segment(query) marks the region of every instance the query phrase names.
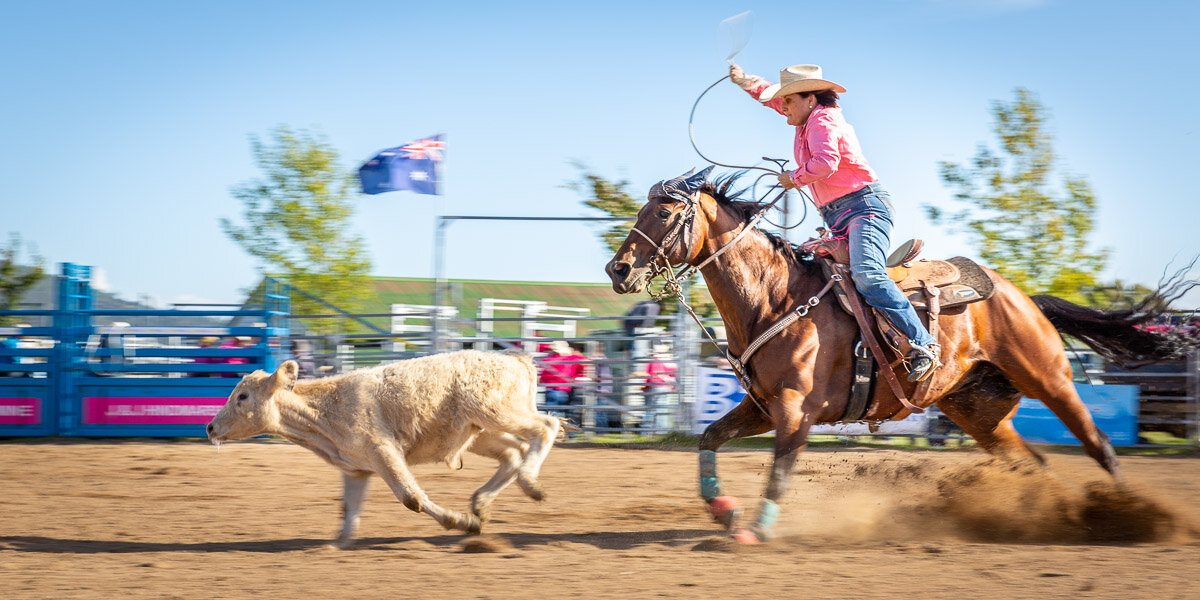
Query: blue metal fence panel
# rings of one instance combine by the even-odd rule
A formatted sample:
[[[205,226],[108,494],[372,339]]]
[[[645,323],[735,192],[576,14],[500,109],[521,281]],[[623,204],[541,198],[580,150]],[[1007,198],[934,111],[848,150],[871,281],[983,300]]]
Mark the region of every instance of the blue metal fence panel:
[[[83,377],[76,381],[79,409],[64,434],[76,436],[169,437],[204,437],[206,425],[224,404],[240,378],[125,378]]]
[[[1076,384],[1076,388],[1098,427],[1107,434],[1114,445],[1133,445],[1138,443],[1138,425],[1139,387],[1131,385],[1090,385]],[[1022,397],[1013,425],[1024,439],[1033,442],[1079,445],[1080,443],[1058,418],[1040,401]]]
[[[23,373],[0,378],[0,436],[45,436],[55,433],[57,426],[57,408],[53,398],[52,379],[29,377]]]
[[[257,369],[272,370],[284,359],[281,341],[287,339],[290,290],[286,283],[268,278],[263,306],[245,310],[103,310],[94,308],[89,267],[63,263],[57,308],[52,311],[1,311],[2,316],[50,318],[52,327],[0,327],[0,338],[41,340],[36,348],[26,344],[8,344],[0,347],[0,436],[42,436],[47,435],[164,437],[203,436],[205,427],[244,374]],[[164,323],[178,317],[252,317],[254,325],[221,326],[97,327],[92,321],[104,316],[162,317]],[[230,347],[199,347],[199,338],[209,336],[254,338],[252,343]]]

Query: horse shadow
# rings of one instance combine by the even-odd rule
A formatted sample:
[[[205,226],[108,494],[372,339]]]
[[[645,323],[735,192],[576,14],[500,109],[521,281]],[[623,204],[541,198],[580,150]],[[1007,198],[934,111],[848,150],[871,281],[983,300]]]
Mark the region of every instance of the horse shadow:
[[[286,553],[312,550],[330,546],[332,539],[295,538],[287,539],[204,542],[147,542],[56,538],[39,536],[0,536],[0,551],[59,554],[119,554],[165,552],[214,552]],[[653,531],[608,531],[581,533],[515,533],[487,534],[489,538],[502,540],[514,549],[525,549],[569,543],[587,544],[602,550],[626,550],[650,544],[683,545],[694,544],[698,539],[712,537],[714,531],[699,529],[666,529]],[[471,539],[485,539],[474,536],[448,534],[432,536],[373,537],[357,538],[351,550],[397,550],[396,546],[412,542],[420,542],[442,548],[460,548]]]

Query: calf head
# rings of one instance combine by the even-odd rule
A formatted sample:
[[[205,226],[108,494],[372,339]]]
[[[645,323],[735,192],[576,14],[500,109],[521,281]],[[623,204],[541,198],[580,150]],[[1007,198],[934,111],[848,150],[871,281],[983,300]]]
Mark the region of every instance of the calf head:
[[[276,398],[279,393],[290,391],[298,375],[298,366],[295,361],[289,360],[281,364],[274,373],[269,374],[261,370],[257,370],[243,377],[231,393],[226,403],[207,426],[207,433],[210,441],[217,443],[229,440],[243,439],[270,432],[277,428],[279,421],[279,411]]]

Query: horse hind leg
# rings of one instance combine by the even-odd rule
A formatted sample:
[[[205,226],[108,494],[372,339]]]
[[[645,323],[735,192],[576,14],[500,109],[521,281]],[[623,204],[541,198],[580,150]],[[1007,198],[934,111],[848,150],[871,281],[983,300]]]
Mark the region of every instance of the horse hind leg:
[[[946,396],[938,404],[942,411],[980,444],[989,453],[1009,456],[1030,455],[1045,465],[1045,458],[1022,440],[1011,423],[1022,396],[1041,400],[1081,442],[1089,455],[1114,478],[1120,480],[1121,474],[1115,453],[1106,435],[1097,428],[1065,370],[1050,377],[1035,378],[1031,373],[1015,381],[994,366],[984,363],[972,374],[976,379],[969,385]]]
[[[1041,396],[1029,395],[1042,401],[1064,424],[1083,445],[1087,454],[1091,457],[1117,481],[1123,481],[1123,476],[1115,452],[1107,435],[1097,427],[1090,413],[1068,378],[1067,384],[1056,389],[1043,392]]]
[[[985,363],[972,369],[963,385],[938,401],[939,409],[978,443],[981,448],[990,454],[1016,460],[1032,458],[1045,466],[1046,459],[1022,439],[1013,426],[1011,420],[1017,410],[1021,394],[1001,372],[992,365]]]

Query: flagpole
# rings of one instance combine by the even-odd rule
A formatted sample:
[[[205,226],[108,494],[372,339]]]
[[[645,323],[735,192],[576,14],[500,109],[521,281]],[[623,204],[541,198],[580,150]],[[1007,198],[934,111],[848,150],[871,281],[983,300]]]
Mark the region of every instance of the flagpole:
[[[435,226],[433,278],[433,312],[431,316],[431,353],[438,353],[440,349],[440,329],[442,297],[445,284],[445,260],[444,256],[445,230],[448,223],[444,218],[445,212],[445,169],[446,161],[444,160],[435,163],[434,173],[436,178],[435,189],[438,193],[437,214],[435,218]],[[445,134],[441,134],[443,153],[445,146]]]

